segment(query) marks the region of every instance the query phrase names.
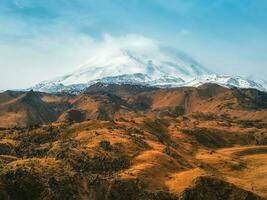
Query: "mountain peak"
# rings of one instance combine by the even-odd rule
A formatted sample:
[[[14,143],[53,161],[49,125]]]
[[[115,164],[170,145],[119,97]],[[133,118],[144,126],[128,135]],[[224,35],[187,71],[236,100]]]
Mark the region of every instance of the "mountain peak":
[[[191,86],[196,87],[205,83],[216,83],[223,86],[228,87],[254,88],[261,90],[266,91],[266,83],[260,83],[239,77],[225,76],[214,74],[203,66],[197,61],[185,53],[173,48],[158,45],[156,48],[142,50],[138,49],[116,47],[97,52],[90,57],[87,63],[72,73],[50,81],[46,81],[39,84],[32,88],[34,91],[49,92],[60,92],[64,91],[72,93],[76,93],[80,92],[89,86],[99,82],[107,84],[111,83],[153,86],[162,87],[170,87]]]
[[[209,71],[207,70],[200,64],[192,58],[185,54],[173,49],[172,51],[166,48],[161,48],[163,49],[157,50],[157,55],[154,51],[140,52],[128,49],[117,49],[92,56],[84,66],[73,73],[67,76],[62,78],[60,82],[65,85],[70,85],[80,83],[87,83],[91,81],[108,77],[122,76],[123,75],[143,74],[149,77],[154,80],[159,79],[166,76],[179,78],[185,80],[187,80],[195,76],[206,74],[209,74]]]

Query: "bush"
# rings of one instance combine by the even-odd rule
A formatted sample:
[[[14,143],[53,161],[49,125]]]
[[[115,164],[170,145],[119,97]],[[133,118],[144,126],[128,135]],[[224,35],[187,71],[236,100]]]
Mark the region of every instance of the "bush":
[[[76,171],[82,173],[86,172],[103,173],[113,173],[118,171],[124,169],[128,168],[130,165],[130,160],[127,156],[123,155],[113,155],[109,156],[102,154],[95,155],[92,157],[90,157],[84,153],[79,155],[68,157],[67,162],[71,164]]]
[[[112,147],[109,141],[103,140],[99,143],[99,145],[102,149],[106,151],[110,151],[112,148]]]
[[[2,185],[2,190],[6,192],[10,199],[21,200],[32,200],[30,199],[39,200],[48,199],[59,200],[64,199],[68,200],[75,199],[73,194],[77,194],[77,185],[74,174],[69,167],[65,166],[63,167],[64,163],[57,161],[53,159],[29,159],[25,160],[20,160],[13,162],[9,164],[1,171],[0,176],[1,181]],[[0,197],[1,195],[1,187],[0,189]]]

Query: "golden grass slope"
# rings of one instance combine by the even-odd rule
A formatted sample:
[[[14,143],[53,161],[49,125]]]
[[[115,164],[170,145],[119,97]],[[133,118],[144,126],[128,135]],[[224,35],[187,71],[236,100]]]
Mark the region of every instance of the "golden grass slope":
[[[3,199],[32,199],[119,199],[158,199],[162,200],[173,199],[218,199],[218,194],[226,199],[262,199],[267,198],[266,181],[266,171],[267,165],[266,161],[267,149],[265,145],[257,145],[258,134],[265,132],[266,128],[254,128],[252,134],[249,128],[237,129],[233,127],[228,128],[216,121],[207,124],[206,120],[199,120],[196,126],[194,117],[182,120],[174,119],[150,119],[137,117],[130,120],[117,120],[112,122],[96,120],[91,120],[80,123],[68,123],[62,122],[30,129],[19,129],[1,130],[0,135],[0,169],[0,194]],[[201,138],[209,139],[211,142],[215,137],[217,141],[211,145]],[[183,127],[186,122],[188,127]]]

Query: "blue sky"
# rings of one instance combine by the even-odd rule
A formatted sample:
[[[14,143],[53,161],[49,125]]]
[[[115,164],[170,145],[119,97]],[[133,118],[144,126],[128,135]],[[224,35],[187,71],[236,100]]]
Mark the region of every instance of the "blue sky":
[[[88,59],[88,50],[103,41],[103,35],[107,34],[115,38],[121,38],[133,34],[137,36],[149,38],[177,48],[186,52],[201,62],[205,66],[218,73],[238,75],[254,78],[266,79],[267,75],[267,0],[126,0],[0,0],[0,89],[28,87],[43,80],[52,78],[73,71]]]

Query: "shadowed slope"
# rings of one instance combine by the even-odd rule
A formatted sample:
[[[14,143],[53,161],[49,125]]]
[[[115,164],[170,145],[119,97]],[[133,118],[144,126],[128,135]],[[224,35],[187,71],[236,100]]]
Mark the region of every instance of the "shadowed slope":
[[[41,96],[39,94],[32,91],[30,91],[18,96],[19,97],[14,96],[3,103],[0,104],[0,114],[1,122],[0,126],[4,127],[15,126],[26,126],[39,124],[44,123],[49,123],[55,121],[57,118],[57,112],[54,111],[53,108],[41,100]]]

